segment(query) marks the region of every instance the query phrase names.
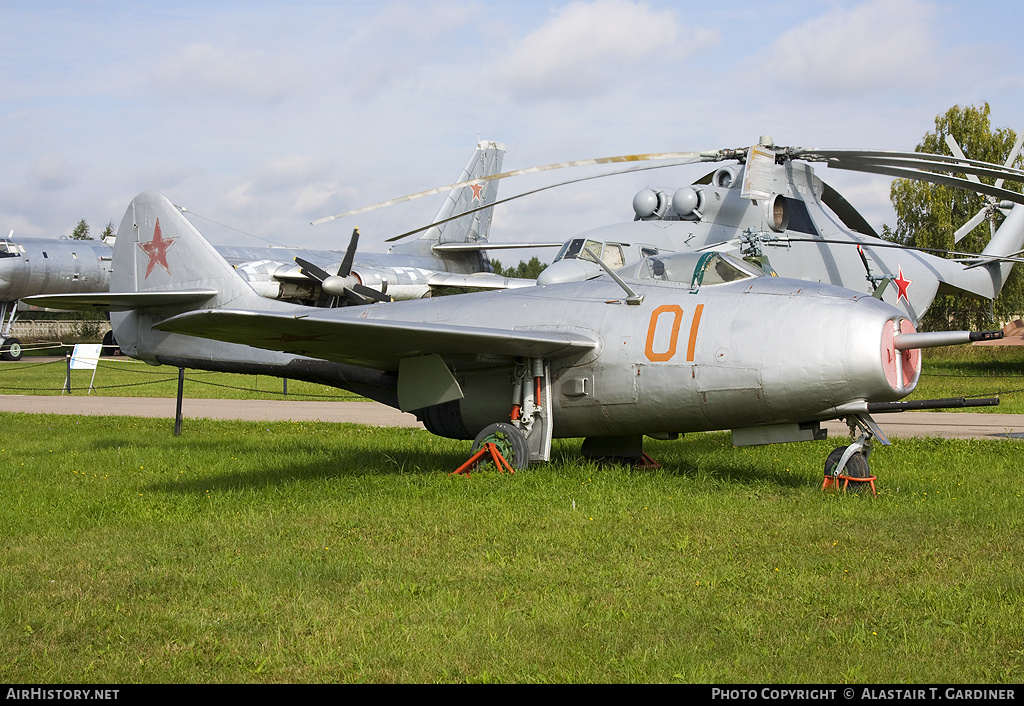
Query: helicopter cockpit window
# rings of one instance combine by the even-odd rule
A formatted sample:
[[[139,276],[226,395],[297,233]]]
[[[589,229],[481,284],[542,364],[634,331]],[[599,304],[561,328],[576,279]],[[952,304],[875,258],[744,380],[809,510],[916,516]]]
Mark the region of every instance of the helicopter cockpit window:
[[[617,269],[623,267],[625,263],[625,259],[623,255],[622,246],[610,243],[605,246],[602,256],[602,260],[612,269]]]
[[[570,241],[563,245],[557,256],[552,260],[556,262],[563,259],[569,259],[580,258],[582,250],[588,254],[582,259],[603,260],[612,270],[624,266],[625,260],[621,246],[613,243],[606,244],[600,241],[578,238]]]
[[[16,257],[20,255],[18,248],[12,241],[4,239],[5,240],[0,240],[0,258],[9,257]]]
[[[674,282],[693,287],[717,285],[763,276],[763,272],[739,259],[717,252],[707,253],[678,253],[647,258],[639,264],[636,275],[638,279]]]

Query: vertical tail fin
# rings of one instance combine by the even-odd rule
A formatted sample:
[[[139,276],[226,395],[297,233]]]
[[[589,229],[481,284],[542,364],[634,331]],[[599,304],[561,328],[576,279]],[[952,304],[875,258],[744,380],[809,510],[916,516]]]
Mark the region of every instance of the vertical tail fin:
[[[110,290],[116,292],[137,292],[166,291],[204,287],[218,290],[217,304],[231,301],[241,296],[257,295],[216,250],[165,196],[156,192],[145,192],[135,197],[129,206],[119,228],[114,250]]]
[[[484,209],[430,228],[419,238],[411,242],[396,244],[389,252],[433,257],[438,260],[440,269],[459,273],[486,272],[492,271],[488,260],[482,250],[467,252],[436,252],[432,249],[435,244],[446,243],[486,243],[492,216],[492,209]],[[448,194],[444,203],[435,216],[433,222],[437,223],[460,213],[492,203],[497,199],[498,181],[489,181],[467,186]],[[460,182],[500,173],[506,146],[492,141],[481,141],[458,180]]]
[[[110,319],[117,342],[127,355],[153,361],[164,349],[174,349],[180,342],[152,329],[152,324],[163,318],[198,307],[211,308],[228,304],[238,307],[274,309],[279,303],[259,296],[251,287],[165,196],[156,192],[145,192],[135,197],[129,206],[118,230],[113,256],[110,292],[128,296],[125,301],[133,302],[130,309],[111,310]],[[190,293],[205,292],[203,296],[188,298]]]

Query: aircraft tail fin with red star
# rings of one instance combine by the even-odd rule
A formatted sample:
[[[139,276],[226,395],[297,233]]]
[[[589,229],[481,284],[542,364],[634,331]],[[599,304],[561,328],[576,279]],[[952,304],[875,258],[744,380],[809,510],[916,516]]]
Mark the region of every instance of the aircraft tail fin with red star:
[[[496,202],[499,183],[496,179],[469,184],[450,192],[432,221],[433,225],[415,240],[397,243],[389,252],[431,257],[438,261],[440,270],[465,273],[492,271],[483,249],[487,243],[493,209],[474,210]],[[466,182],[500,173],[505,151],[504,144],[485,140],[479,142],[457,183]],[[451,248],[438,247],[447,245]]]
[[[63,309],[120,312],[219,305],[228,302],[240,302],[258,309],[269,306],[165,196],[156,192],[146,192],[134,197],[120,225],[114,247],[109,292],[50,295],[40,295],[36,305]]]
[[[196,289],[214,289],[229,299],[255,293],[216,250],[166,197],[156,192],[145,192],[135,197],[127,209],[118,231],[114,249],[110,291],[123,293]]]

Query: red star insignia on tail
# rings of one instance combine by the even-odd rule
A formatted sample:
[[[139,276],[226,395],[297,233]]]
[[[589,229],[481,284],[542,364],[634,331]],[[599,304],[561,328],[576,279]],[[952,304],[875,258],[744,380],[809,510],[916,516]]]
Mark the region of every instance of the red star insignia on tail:
[[[150,275],[157,264],[161,265],[169,275],[169,268],[166,257],[169,248],[177,238],[172,238],[164,239],[162,236],[159,220],[157,220],[155,226],[153,238],[149,243],[138,243],[138,245],[147,255],[149,259],[145,275],[146,279]]]
[[[900,299],[906,300],[909,305],[908,290],[911,283],[912,285],[912,280],[905,279],[900,266],[899,270],[899,274],[897,278],[893,280],[898,289],[897,303],[899,303]]]
[[[472,200],[476,201],[481,199],[481,192],[483,188],[483,184],[471,184],[470,187],[473,192]]]

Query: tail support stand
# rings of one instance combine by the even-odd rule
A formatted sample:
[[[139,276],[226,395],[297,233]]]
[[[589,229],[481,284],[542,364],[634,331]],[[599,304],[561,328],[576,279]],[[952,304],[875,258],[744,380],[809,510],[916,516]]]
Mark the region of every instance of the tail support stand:
[[[488,460],[488,455],[500,472],[504,473],[506,470],[514,475],[515,471],[502,454],[497,445],[491,442],[486,442],[470,459],[450,475],[463,474],[469,478],[469,472],[479,464]]]

